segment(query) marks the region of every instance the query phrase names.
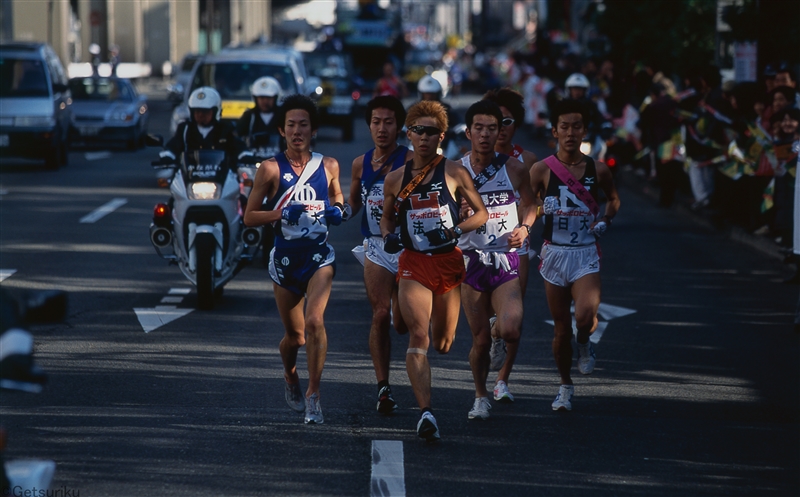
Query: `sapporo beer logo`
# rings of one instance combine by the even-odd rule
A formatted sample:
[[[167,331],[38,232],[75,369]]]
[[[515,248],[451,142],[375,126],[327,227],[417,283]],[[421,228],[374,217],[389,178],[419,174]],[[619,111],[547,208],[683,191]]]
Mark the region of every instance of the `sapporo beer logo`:
[[[295,192],[294,197],[295,201],[305,202],[316,201],[316,192],[312,186],[308,185],[303,185],[303,187]]]

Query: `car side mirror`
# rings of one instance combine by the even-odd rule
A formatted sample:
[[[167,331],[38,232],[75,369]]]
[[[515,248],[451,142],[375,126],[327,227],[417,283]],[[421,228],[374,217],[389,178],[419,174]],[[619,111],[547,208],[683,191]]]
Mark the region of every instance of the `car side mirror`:
[[[162,136],[157,134],[147,134],[144,140],[146,146],[157,147],[163,147],[164,141]]]

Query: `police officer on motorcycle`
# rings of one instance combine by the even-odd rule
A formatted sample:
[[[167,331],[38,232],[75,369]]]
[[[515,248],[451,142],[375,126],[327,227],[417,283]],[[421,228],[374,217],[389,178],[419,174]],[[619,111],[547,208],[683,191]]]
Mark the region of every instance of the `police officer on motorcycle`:
[[[269,158],[281,151],[280,135],[276,123],[273,119],[279,96],[282,90],[279,82],[274,77],[265,76],[256,80],[250,89],[255,104],[254,108],[246,110],[237,122],[236,129],[238,136],[245,141],[249,148],[256,151],[257,155]]]
[[[425,75],[419,81],[417,86],[419,97],[421,101],[435,101],[440,103],[446,110],[448,121],[448,129],[446,130],[444,139],[440,145],[449,159],[455,159],[447,153],[449,144],[454,142],[456,135],[454,127],[461,122],[460,118],[454,111],[450,105],[442,101],[443,89],[439,81],[434,78],[430,75]],[[456,154],[458,152],[451,152]]]
[[[235,171],[237,158],[252,154],[246,151],[246,145],[235,136],[233,124],[219,120],[221,109],[221,98],[218,92],[210,87],[200,87],[193,91],[190,96],[188,102],[190,113],[190,119],[179,124],[175,134],[165,145],[165,149],[160,153],[160,157],[165,160],[177,161],[181,153],[190,150],[225,150],[229,168]]]
[[[592,145],[592,150],[591,154],[594,158],[598,158],[598,145],[602,139],[601,133],[607,128],[606,121],[602,114],[599,110],[596,103],[588,97],[590,83],[587,77],[581,73],[573,73],[567,79],[565,83],[566,94],[565,98],[578,101],[585,106],[588,116],[588,125],[586,138]]]

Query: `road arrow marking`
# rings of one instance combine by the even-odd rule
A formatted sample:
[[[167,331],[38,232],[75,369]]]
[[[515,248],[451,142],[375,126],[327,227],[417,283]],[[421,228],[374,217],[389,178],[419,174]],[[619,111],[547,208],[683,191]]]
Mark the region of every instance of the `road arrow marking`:
[[[0,282],[1,282],[9,277],[14,274],[17,270],[13,269],[0,269]]]
[[[626,316],[637,312],[636,310],[607,304],[603,303],[599,303],[598,314],[603,318],[607,320]]]
[[[116,198],[111,201],[96,209],[89,214],[80,219],[79,223],[93,223],[107,215],[128,202],[126,198]]]
[[[602,336],[608,325],[609,320],[629,315],[637,312],[636,310],[623,307],[600,303],[599,305],[598,312],[599,316],[608,321],[599,321],[596,329],[590,336],[590,341],[595,344],[599,343]],[[574,303],[571,308],[573,315],[572,325],[573,329],[573,334],[577,337],[577,329],[576,322],[574,318]],[[546,320],[545,322],[553,326],[554,326],[554,320]]]
[[[145,333],[152,331],[190,313],[195,309],[179,309],[175,306],[157,306],[154,308],[133,308]]]
[[[402,441],[372,440],[372,468],[370,497],[405,497],[406,493],[404,481],[404,466],[403,445]]]

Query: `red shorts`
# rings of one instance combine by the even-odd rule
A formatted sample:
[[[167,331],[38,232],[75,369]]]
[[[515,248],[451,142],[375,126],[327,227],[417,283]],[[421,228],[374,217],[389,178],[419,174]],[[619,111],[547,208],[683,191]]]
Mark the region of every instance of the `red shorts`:
[[[398,262],[397,280],[404,279],[414,280],[424,286],[435,294],[444,294],[459,286],[465,278],[465,265],[462,252],[456,247],[449,253],[430,255],[406,249],[400,255]]]

